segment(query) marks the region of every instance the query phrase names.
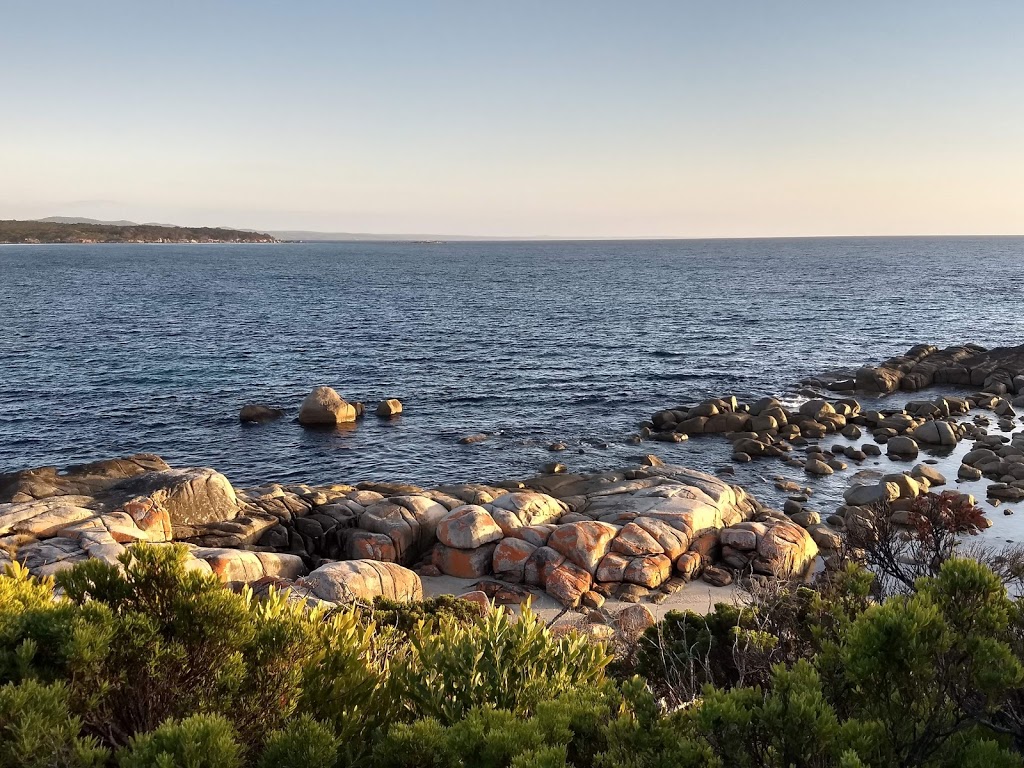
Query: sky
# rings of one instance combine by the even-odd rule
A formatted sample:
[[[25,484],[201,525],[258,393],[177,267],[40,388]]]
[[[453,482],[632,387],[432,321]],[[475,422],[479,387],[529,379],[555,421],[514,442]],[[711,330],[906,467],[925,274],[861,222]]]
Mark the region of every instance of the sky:
[[[0,0],[0,219],[59,215],[275,230],[573,237],[724,237],[931,234],[1024,234],[1024,3],[985,0],[876,2],[581,0],[349,2],[323,0],[143,2]]]

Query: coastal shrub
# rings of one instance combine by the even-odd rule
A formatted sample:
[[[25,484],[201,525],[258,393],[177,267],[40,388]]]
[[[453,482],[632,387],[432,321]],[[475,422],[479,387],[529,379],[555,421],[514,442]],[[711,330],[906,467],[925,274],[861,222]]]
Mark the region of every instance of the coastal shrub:
[[[32,678],[47,680],[63,679],[67,674],[68,654],[85,652],[82,646],[91,633],[102,637],[103,616],[98,615],[91,617],[97,628],[95,633],[90,632],[89,623],[82,621],[82,611],[69,603],[54,601],[54,582],[52,578],[34,578],[19,562],[13,562],[0,575],[0,683]]]
[[[919,579],[913,595],[895,597],[869,608],[853,622],[843,641],[823,650],[822,663],[842,671],[842,683],[829,692],[839,711],[886,735],[881,747],[889,764],[913,766],[948,760],[947,752],[970,737],[977,725],[990,723],[1012,692],[1024,682],[1024,668],[1011,647],[1010,622],[1015,608],[998,577],[981,563],[956,558],[945,561],[936,577]]]
[[[304,666],[296,712],[307,714],[327,725],[341,742],[339,757],[342,765],[356,764],[369,751],[376,736],[386,725],[402,715],[396,679],[391,672],[394,648],[388,644],[380,645],[375,626],[364,624],[353,612],[335,612],[322,622],[312,643],[316,655]]]
[[[64,589],[66,600],[54,600],[54,580],[32,578],[18,565],[0,579],[0,666],[4,680],[67,680],[70,707],[82,719],[85,730],[113,748],[124,745],[135,735],[150,732],[169,719],[181,719],[197,712],[219,713],[230,720],[248,754],[300,707],[357,744],[373,732],[395,709],[382,683],[386,674],[373,640],[373,626],[365,627],[351,612],[306,610],[274,592],[257,602],[247,589],[241,595],[225,589],[212,575],[186,570],[182,546],[135,546],[121,556],[122,569],[92,559],[61,573],[55,583]]]
[[[483,613],[479,604],[450,595],[442,595],[420,601],[400,601],[378,596],[371,604],[360,606],[362,614],[372,621],[379,630],[390,628],[406,638],[415,630],[421,621],[433,627],[442,619],[450,618],[463,625],[473,624]]]
[[[504,609],[495,610],[470,625],[462,624],[452,617],[441,618],[435,625],[421,623],[410,637],[411,652],[408,660],[396,670],[400,693],[410,713],[418,717],[432,717],[447,725],[459,720],[472,708],[487,705],[517,713],[530,713],[540,701],[602,680],[611,656],[604,647],[575,634],[555,638],[538,615],[525,606],[520,616],[514,617]]]
[[[619,699],[612,686],[581,688],[552,699],[538,702],[532,715],[528,716],[487,706],[468,709],[463,718],[446,725],[432,717],[393,726],[374,751],[372,764],[380,768],[460,768],[470,763],[476,768],[508,768],[512,766],[590,766],[605,743],[604,730],[613,713],[613,705]]]
[[[818,675],[809,662],[802,660],[789,669],[780,664],[773,668],[771,689],[766,693],[759,687],[738,687],[727,691],[709,687],[694,714],[697,731],[723,765],[739,768],[788,768],[792,766],[838,766],[850,740],[831,705],[826,701]]]
[[[194,715],[179,721],[169,720],[150,733],[134,736],[118,754],[118,767],[123,768],[242,768],[242,748],[230,723],[221,715]]]
[[[778,638],[756,627],[757,608],[718,603],[713,611],[705,616],[692,612],[669,611],[662,621],[647,629],[637,644],[636,671],[645,676],[660,693],[680,703],[693,700],[707,684],[728,687],[761,681],[761,670],[770,663],[778,644]]]
[[[639,676],[621,683],[623,700],[612,718],[603,728],[600,739],[593,739],[599,749],[592,762],[595,768],[722,768],[706,741],[701,740],[688,710],[680,709],[668,714],[663,713],[653,694]],[[586,765],[591,763],[581,762],[573,765]]]
[[[330,727],[317,721],[307,714],[290,721],[280,730],[273,732],[268,738],[257,764],[258,768],[333,768],[337,763],[341,740]]]
[[[825,641],[841,636],[853,619],[869,606],[873,575],[852,563],[812,589],[785,584],[752,591],[747,602],[740,604],[718,604],[707,616],[691,612],[669,611],[662,620],[646,630],[636,644],[631,671],[644,676],[658,694],[677,704],[682,704],[700,697],[706,684],[726,688],[744,685],[770,686],[774,675],[773,666],[780,663],[790,666],[801,660],[812,659]]]
[[[952,556],[931,576],[919,577],[911,590],[877,601],[872,594],[874,575],[851,562],[811,589],[800,587],[755,592],[746,605],[719,606],[708,616],[671,612],[643,636],[631,658],[643,677],[606,678],[609,650],[575,633],[555,637],[528,606],[518,618],[502,610],[471,618],[448,600],[404,607],[380,604],[381,627],[364,609],[307,610],[272,592],[264,601],[225,589],[208,575],[188,571],[178,547],[142,545],[123,556],[120,570],[95,561],[80,564],[53,579],[36,579],[14,564],[0,580],[0,766],[110,766],[113,747],[118,765],[205,768],[292,766],[412,768],[466,765],[501,768],[723,768],[729,766],[836,768],[1020,766],[1024,731],[1024,605],[1009,596],[1001,576],[980,562]]]
[[[943,564],[956,555],[964,537],[977,535],[984,527],[984,512],[963,495],[953,491],[939,493],[926,493],[916,498],[907,514],[906,525],[894,521],[890,506],[887,502],[874,505],[871,509],[872,523],[848,526],[846,530],[847,553],[855,553],[877,577],[876,586],[880,597],[915,591],[918,579],[924,576],[937,576]]]
[[[195,712],[220,712],[229,716],[246,744],[254,744],[292,712],[305,664],[315,652],[315,628],[307,615],[275,593],[256,603],[249,593],[240,595],[224,589],[214,576],[185,569],[183,547],[140,545],[121,555],[121,569],[93,559],[59,574],[57,580],[70,602],[84,612],[92,612],[94,623],[88,642],[76,642],[68,655],[73,690],[88,726],[111,745],[123,745],[133,734],[149,732],[170,718],[183,718]]]
[[[65,766],[69,768],[91,768],[105,765],[110,753],[93,739],[80,736],[81,721],[69,712],[67,688],[59,683],[46,685],[34,680],[27,680],[19,684],[9,683],[0,686],[0,768],[49,768],[53,766]]]

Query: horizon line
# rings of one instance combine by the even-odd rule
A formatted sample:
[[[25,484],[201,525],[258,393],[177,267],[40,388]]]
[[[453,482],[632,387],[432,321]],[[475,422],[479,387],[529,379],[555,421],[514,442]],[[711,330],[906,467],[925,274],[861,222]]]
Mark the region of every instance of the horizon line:
[[[327,230],[288,228],[258,228],[223,225],[192,225],[132,222],[133,226],[156,226],[188,229],[207,228],[220,228],[267,235],[294,242],[402,242],[415,240],[432,241],[495,242],[605,242],[656,241],[755,240],[866,239],[977,238],[1024,238],[1024,233],[921,233],[889,234],[796,234],[774,235],[629,235],[612,236],[602,235],[493,235],[384,232],[334,232]],[[10,219],[8,221],[41,222],[54,218],[92,218],[88,217],[73,217],[51,216],[42,218]],[[93,219],[96,224],[124,226],[111,220]],[[301,235],[320,235],[320,238],[305,238]]]

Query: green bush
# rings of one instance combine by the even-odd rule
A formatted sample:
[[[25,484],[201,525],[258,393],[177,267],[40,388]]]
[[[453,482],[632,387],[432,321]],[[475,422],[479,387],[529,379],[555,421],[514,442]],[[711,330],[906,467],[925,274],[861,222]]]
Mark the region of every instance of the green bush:
[[[1020,768],[1024,731],[1024,605],[1010,598],[998,576],[979,562],[950,558],[933,576],[917,580],[913,592],[873,603],[870,574],[850,566],[818,589],[786,589],[741,608],[721,605],[709,616],[673,613],[643,637],[634,664],[648,676],[608,681],[609,650],[574,633],[556,638],[528,607],[518,619],[502,610],[471,619],[456,602],[444,600],[404,606],[380,602],[374,610],[305,610],[274,594],[262,602],[224,589],[214,578],[186,570],[180,548],[145,546],[130,549],[120,570],[97,562],[79,564],[56,579],[67,597],[56,597],[54,579],[33,579],[17,564],[0,577],[0,766],[90,768],[110,765],[111,746],[122,768],[338,767],[425,768],[471,765],[483,768],[754,768],[882,768],[886,766]]]
[[[271,734],[267,741],[258,763],[259,768],[333,768],[337,763],[341,740],[336,735],[333,729],[307,715],[302,716],[291,721],[282,729]]]
[[[127,746],[118,753],[118,765],[122,768],[242,768],[242,750],[231,724],[220,715],[195,715],[179,721],[170,720],[161,725],[153,732],[132,737]]]
[[[59,683],[46,685],[33,680],[27,680],[18,684],[8,683],[0,687],[0,768],[49,768],[53,766],[64,766],[68,768],[87,768],[103,766],[109,755],[108,751],[100,747],[94,739],[80,737],[81,721],[70,713],[68,706],[68,694],[64,685]]]
[[[863,612],[852,624],[842,643],[824,652],[822,662],[840,670],[846,685],[831,692],[837,707],[885,734],[885,760],[898,765],[929,765],[931,761],[945,761],[952,735],[965,739],[975,725],[990,722],[1011,693],[1024,683],[1024,668],[1011,647],[1009,629],[1014,607],[999,579],[981,563],[962,559],[950,559],[943,564],[936,578],[920,578],[915,594],[892,598]]]
[[[721,764],[707,744],[700,740],[686,710],[678,710],[665,716],[651,692],[644,684],[641,678],[637,677],[622,683],[623,702],[613,718],[603,729],[600,739],[595,740],[598,751],[591,763],[581,762],[575,765],[593,765],[597,768],[721,768]]]
[[[124,744],[133,734],[149,732],[168,719],[186,717],[196,712],[219,712],[229,716],[246,744],[254,744],[292,712],[298,692],[303,665],[314,653],[315,627],[304,613],[275,594],[260,603],[225,589],[214,576],[185,569],[183,548],[136,546],[122,556],[123,570],[93,559],[61,573],[56,581],[80,612],[93,614],[86,641],[75,642],[67,653],[74,693],[82,706],[88,726],[112,745]]]
[[[808,662],[800,661],[790,670],[781,665],[775,667],[770,691],[766,694],[758,687],[740,687],[727,691],[710,688],[693,714],[698,731],[724,765],[740,768],[788,768],[792,766],[835,766],[846,751],[847,737],[833,708],[825,699],[818,675]]]
[[[363,628],[351,613],[308,611],[273,593],[262,601],[224,589],[214,576],[185,569],[183,547],[139,545],[122,555],[123,570],[92,559],[61,573],[57,580],[68,598],[54,601],[53,580],[34,580],[18,566],[0,579],[0,682],[30,678],[67,681],[72,710],[81,717],[86,731],[112,747],[124,746],[134,735],[148,733],[169,719],[181,719],[198,712],[219,713],[230,720],[247,751],[257,748],[268,733],[282,726],[300,704],[315,718],[344,725],[339,731],[344,737],[366,737],[393,708],[376,700],[385,667],[378,664],[372,644],[373,630]]]
[[[645,676],[658,694],[677,704],[683,704],[700,697],[706,684],[727,688],[739,685],[769,686],[776,663],[792,665],[802,660],[810,660],[827,643],[843,635],[856,617],[869,606],[873,576],[862,569],[850,565],[813,589],[802,587],[759,592],[748,605],[718,604],[707,616],[691,612],[669,611],[662,621],[647,629],[637,644],[632,662],[624,671]]]
[[[476,768],[509,768],[513,766],[590,766],[603,743],[603,728],[612,716],[612,706],[616,699],[613,688],[580,688],[557,698],[538,703],[535,713],[528,717],[509,711],[483,707],[470,708],[462,718],[447,726],[434,718],[421,719],[412,723],[394,725],[374,750],[372,763],[378,768],[460,768],[470,763]]]
[[[362,624],[354,613],[336,612],[321,623],[314,641],[315,655],[304,667],[296,711],[307,714],[329,726],[341,741],[341,758],[344,765],[354,764],[368,752],[377,733],[400,714],[395,681],[392,676],[389,656],[395,649],[388,645],[379,648],[375,626]]]
[[[102,608],[85,610],[65,601],[54,601],[54,580],[50,578],[36,579],[21,564],[14,562],[0,576],[0,684],[35,677],[50,681],[68,678],[70,657],[92,656],[105,642],[106,617]]]
[[[719,604],[706,616],[690,612],[669,611],[661,622],[647,629],[637,645],[635,670],[653,683],[660,693],[684,704],[697,696],[706,684],[726,687],[763,682],[779,642],[778,638],[759,628],[758,608]]]
[[[415,631],[421,621],[434,628],[441,619],[451,619],[466,626],[473,623],[483,615],[480,605],[451,595],[442,595],[420,601],[401,601],[378,597],[370,604],[361,607],[362,614],[373,621],[378,630],[389,628],[393,629],[402,636],[407,637]]]
[[[404,704],[413,716],[434,718],[446,725],[459,720],[473,707],[489,706],[518,713],[530,713],[540,701],[601,680],[611,657],[604,648],[574,634],[555,638],[537,615],[526,606],[517,619],[503,609],[496,610],[466,627],[451,617],[440,618],[436,626],[421,624],[410,638],[412,652],[409,659],[395,671]]]

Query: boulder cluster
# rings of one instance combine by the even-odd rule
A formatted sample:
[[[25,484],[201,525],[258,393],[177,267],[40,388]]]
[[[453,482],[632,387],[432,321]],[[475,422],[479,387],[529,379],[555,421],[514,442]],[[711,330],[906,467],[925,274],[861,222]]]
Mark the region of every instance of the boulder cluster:
[[[740,403],[733,397],[709,399],[691,408],[680,407],[656,412],[650,421],[642,425],[640,436],[669,442],[709,433],[724,434],[733,444],[733,460],[744,462],[759,457],[785,458],[794,448],[836,433],[855,442],[867,433],[876,444],[884,444],[889,456],[914,457],[922,445],[951,447],[977,432],[971,425],[958,423],[956,418],[974,409],[991,409],[1007,428],[1012,428],[1016,413],[1010,401],[999,395],[980,392],[964,398],[948,396],[908,402],[903,408],[865,410],[857,399],[844,398],[833,401],[819,398],[808,400],[798,406],[788,407],[775,398],[764,398],[751,404]],[[879,455],[872,447],[843,449],[848,458],[862,460],[868,455]],[[831,474],[830,468],[803,462],[810,474]]]
[[[818,554],[813,537],[780,513],[767,510],[742,490],[712,476],[678,467],[644,466],[592,475],[552,474],[494,486],[464,484],[427,490],[400,484],[270,485],[236,491],[224,476],[211,469],[172,469],[157,456],[141,455],[66,469],[40,468],[0,476],[0,559],[21,561],[34,574],[47,575],[92,557],[114,564],[128,544],[183,542],[189,550],[188,566],[215,574],[225,583],[292,585],[294,599],[335,602],[378,596],[413,599],[423,596],[421,577],[444,575],[468,579],[496,579],[510,587],[500,592],[518,601],[531,589],[545,592],[567,606],[598,606],[613,595],[634,603],[645,595],[656,601],[702,574],[712,584],[728,584],[736,574],[790,578],[802,575]]]
[[[960,480],[994,479],[987,492],[990,500],[1014,501],[1024,499],[1024,470],[1020,466],[1024,437],[988,433],[993,421],[1002,432],[1012,432],[1018,423],[1017,409],[1024,407],[1024,367],[1022,347],[982,354],[972,347],[953,348],[972,351],[972,357],[961,357],[947,350],[922,353],[935,347],[921,347],[896,360],[920,360],[916,365],[905,364],[904,378],[915,390],[926,380],[920,367],[930,360],[931,382],[943,371],[959,370],[971,361],[968,379],[982,379],[989,389],[960,397],[947,395],[907,402],[902,408],[865,409],[859,400],[847,396],[838,399],[814,398],[790,407],[775,398],[764,398],[748,405],[730,397],[709,399],[697,405],[657,411],[649,422],[644,423],[638,437],[674,441],[708,433],[721,433],[732,442],[734,462],[745,462],[771,456],[812,476],[826,476],[884,453],[895,462],[915,461],[922,450],[949,451],[966,439],[975,441],[958,474]],[[824,448],[817,442],[829,436],[847,438]],[[901,371],[891,360],[877,370]],[[819,543],[832,537],[829,531],[822,531]],[[980,414],[969,417],[970,412],[990,411],[992,415]]]
[[[860,391],[887,394],[900,390],[917,391],[935,385],[944,385],[968,388],[979,388],[995,395],[1024,394],[1024,346],[995,348],[990,350],[971,344],[952,346],[944,349],[928,344],[921,344],[913,347],[904,354],[887,360],[878,366],[865,366],[853,372],[840,371],[804,382],[822,385],[834,391]]]
[[[990,435],[980,436],[968,453],[963,458],[957,477],[966,480],[979,480],[984,477],[993,481],[986,487],[986,494],[990,501],[1011,502],[1024,500],[1024,433],[1018,432],[1007,442],[1001,435]]]
[[[355,422],[363,417],[365,410],[364,404],[360,402],[348,402],[333,387],[319,386],[305,397],[299,407],[297,421],[305,427],[334,427]],[[242,423],[253,424],[260,424],[274,421],[284,416],[285,410],[261,404],[247,404],[239,411],[239,419]],[[402,414],[403,406],[400,400],[392,398],[379,401],[374,414],[383,419],[392,419]]]
[[[247,502],[279,520],[257,543],[282,553],[297,553],[314,566],[325,561],[390,562],[428,577],[442,575],[475,580],[488,578],[543,591],[566,606],[598,606],[611,596],[634,601],[658,589],[661,596],[708,572],[714,584],[732,581],[731,570],[715,578],[715,567],[789,579],[805,572],[818,553],[812,537],[783,517],[771,515],[742,490],[711,476],[678,467],[646,466],[618,472],[578,475],[561,472],[494,486],[475,484],[450,485],[428,490],[400,484],[362,483],[354,487],[264,486],[239,493]],[[723,546],[719,536],[732,529],[746,531],[736,547]],[[329,599],[313,577],[327,567],[322,565],[303,581],[318,597]],[[523,590],[503,590],[514,602],[522,599]]]
[[[986,351],[972,344],[942,350],[923,344],[878,366],[862,368],[841,379],[843,372],[802,383],[840,393],[829,397],[815,397],[790,406],[770,396],[748,404],[728,396],[656,412],[635,437],[635,442],[650,438],[671,443],[700,435],[719,434],[731,441],[733,461],[746,462],[772,457],[813,477],[827,476],[885,453],[894,462],[914,462],[922,451],[947,453],[965,440],[974,441],[958,473],[958,480],[991,480],[986,492],[990,505],[1024,500],[1024,434],[988,434],[993,421],[1003,433],[1013,432],[1017,424],[1017,409],[1024,407],[1024,346]],[[791,493],[783,509],[790,521],[806,529],[818,546],[826,552],[839,548],[843,529],[871,520],[878,503],[886,503],[895,523],[905,524],[914,498],[947,481],[926,462],[906,471],[885,475],[877,483],[856,476],[842,506],[830,515],[806,506],[812,490],[778,476],[776,486]],[[903,407],[868,409],[853,397],[839,395],[859,388],[884,394],[898,390],[915,391],[934,384],[979,385],[984,389],[962,397],[946,396],[908,401]],[[726,563],[742,566],[732,552],[727,552]],[[744,540],[742,535],[729,533],[723,541]],[[832,437],[828,448],[819,442]],[[972,416],[979,409],[992,413]]]

